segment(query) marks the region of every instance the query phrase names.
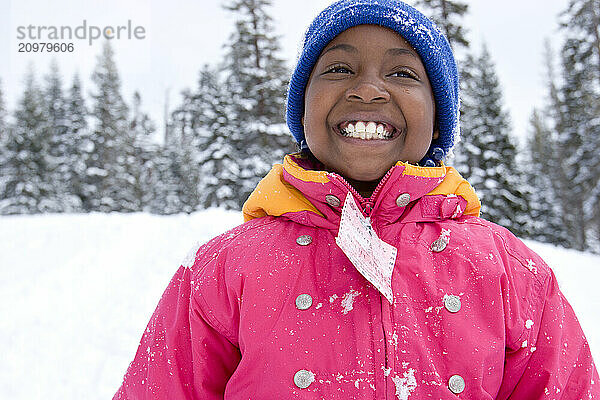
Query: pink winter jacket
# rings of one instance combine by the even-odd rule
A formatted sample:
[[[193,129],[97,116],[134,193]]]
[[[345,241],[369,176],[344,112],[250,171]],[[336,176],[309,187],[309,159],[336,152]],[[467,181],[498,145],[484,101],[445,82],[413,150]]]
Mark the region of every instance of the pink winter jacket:
[[[450,167],[423,168],[400,163],[391,169],[370,199],[363,199],[337,174],[308,170],[307,160],[288,155],[259,185],[243,209],[249,221],[208,242],[174,275],[145,331],[138,350],[114,399],[401,399],[600,399],[598,376],[587,343],[575,315],[559,289],[553,273],[541,258],[505,229],[477,217],[480,205],[471,187]],[[345,197],[352,194],[380,238],[398,249],[392,277],[393,305],[359,273],[335,242]]]

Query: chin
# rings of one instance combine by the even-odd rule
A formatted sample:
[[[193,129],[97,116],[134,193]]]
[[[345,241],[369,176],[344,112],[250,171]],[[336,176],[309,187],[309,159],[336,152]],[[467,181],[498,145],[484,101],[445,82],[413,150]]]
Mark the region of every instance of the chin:
[[[382,171],[384,172],[376,171],[375,172],[371,171],[362,173],[354,171],[350,172],[345,172],[341,174],[346,178],[355,181],[370,182],[379,180],[388,172],[389,168]]]

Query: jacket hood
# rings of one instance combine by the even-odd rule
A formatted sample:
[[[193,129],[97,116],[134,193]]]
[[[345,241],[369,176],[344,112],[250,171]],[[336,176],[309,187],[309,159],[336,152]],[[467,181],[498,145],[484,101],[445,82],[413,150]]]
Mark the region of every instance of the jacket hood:
[[[463,215],[478,216],[481,206],[478,198],[470,184],[452,167],[420,167],[403,162],[399,162],[390,169],[370,198],[366,199],[362,197],[338,174],[316,169],[309,160],[298,153],[285,156],[283,164],[275,164],[269,173],[259,183],[243,206],[243,213],[245,221],[266,216],[280,216],[285,215],[300,222],[333,228],[337,226],[345,197],[349,194],[354,195],[356,203],[372,218],[382,218],[389,223],[408,218],[413,221],[452,218]],[[416,204],[422,205],[415,211]]]

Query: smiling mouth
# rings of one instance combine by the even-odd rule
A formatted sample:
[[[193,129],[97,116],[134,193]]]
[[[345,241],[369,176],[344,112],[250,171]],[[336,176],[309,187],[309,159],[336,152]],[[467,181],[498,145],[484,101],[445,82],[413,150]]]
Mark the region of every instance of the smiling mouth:
[[[391,125],[387,123],[374,121],[346,121],[337,126],[340,134],[345,137],[367,140],[391,140],[394,136],[397,130]]]

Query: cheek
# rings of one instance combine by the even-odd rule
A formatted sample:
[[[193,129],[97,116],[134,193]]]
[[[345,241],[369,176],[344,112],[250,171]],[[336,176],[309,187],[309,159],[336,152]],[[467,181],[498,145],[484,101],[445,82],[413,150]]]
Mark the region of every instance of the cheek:
[[[303,123],[306,127],[310,126],[314,123],[315,115],[316,107],[315,109],[315,104],[317,100],[310,90],[307,90],[305,96],[304,108]]]
[[[426,104],[428,112],[429,119],[431,120],[433,125],[435,125],[436,115],[435,99],[432,90],[429,88],[424,98],[424,103]]]
[[[330,109],[329,100],[328,96],[322,94],[322,91],[314,91],[309,88],[306,93],[305,98],[303,121],[304,128],[307,141],[309,140],[309,135],[314,135],[319,134],[328,127],[327,122],[328,113]]]
[[[327,97],[320,92],[312,92],[314,93],[307,92],[305,99],[305,114],[309,113],[316,114],[323,113],[323,109],[327,102]]]
[[[412,117],[412,121],[415,126],[419,126],[423,129],[427,130],[428,133],[432,133],[435,125],[435,103],[431,96],[423,93],[418,96],[413,97],[413,101],[409,107],[405,108],[410,114]]]

